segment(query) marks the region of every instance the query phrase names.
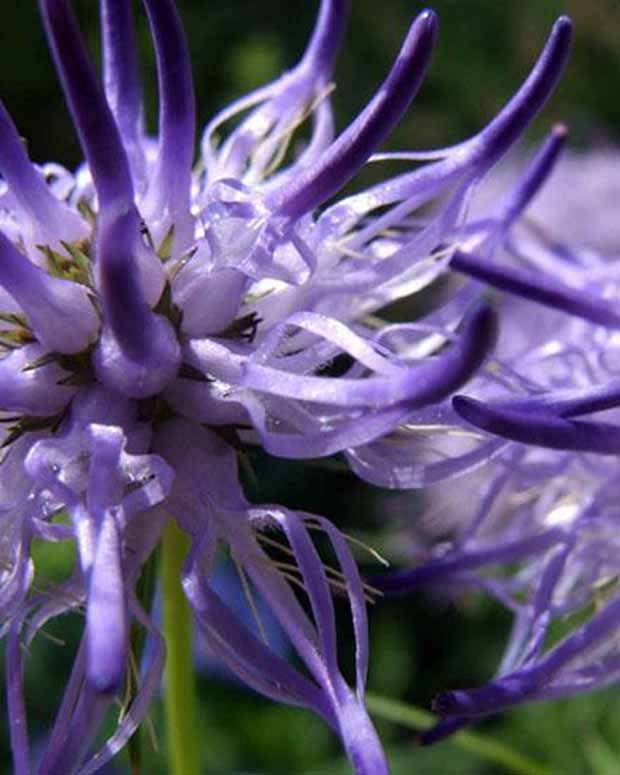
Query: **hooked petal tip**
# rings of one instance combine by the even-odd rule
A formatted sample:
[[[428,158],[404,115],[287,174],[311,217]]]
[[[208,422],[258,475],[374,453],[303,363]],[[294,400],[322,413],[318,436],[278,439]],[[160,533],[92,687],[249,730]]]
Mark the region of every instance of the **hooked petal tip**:
[[[561,15],[555,22],[552,29],[552,34],[569,36],[572,35],[572,31],[573,27],[572,19],[567,15]]]
[[[454,711],[456,703],[455,702],[454,692],[448,691],[444,691],[437,695],[433,700],[431,706],[432,712],[442,716],[449,715]]]
[[[416,22],[418,22],[422,25],[426,25],[429,32],[435,33],[438,27],[438,17],[436,13],[433,9],[428,8],[420,12],[416,18]]]
[[[569,133],[567,125],[561,122],[557,122],[559,123],[554,124],[550,132],[558,139],[562,139],[567,137]]]
[[[437,25],[435,13],[425,10],[417,16],[410,27],[392,68],[366,107],[350,125],[345,129],[325,152],[318,164],[294,181],[274,190],[265,200],[265,205],[275,213],[287,217],[298,217],[323,203],[354,177],[379,145],[389,134],[404,114],[418,91],[427,68],[434,43]]]

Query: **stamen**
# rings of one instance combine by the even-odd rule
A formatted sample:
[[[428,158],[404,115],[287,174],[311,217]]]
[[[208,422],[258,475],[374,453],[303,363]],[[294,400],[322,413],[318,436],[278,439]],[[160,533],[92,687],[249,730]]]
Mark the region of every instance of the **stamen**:
[[[294,575],[294,573],[301,574],[299,567],[295,564],[282,561],[278,561],[272,560],[272,565],[278,569],[286,579],[290,581],[307,595],[308,591],[303,580]],[[331,589],[347,593],[346,578],[343,572],[331,566],[327,563],[321,561],[322,567],[326,575],[328,583]],[[369,603],[374,604],[376,598],[383,595],[382,591],[367,583],[362,584],[365,600]],[[284,551],[292,557],[296,557],[293,551],[281,546],[274,542],[281,551]],[[309,529],[321,529],[316,526],[309,526]]]
[[[321,564],[327,576],[330,587],[347,592],[346,579],[344,572],[321,560]],[[313,531],[324,534],[327,538],[331,538],[326,531],[324,526],[318,519],[311,517],[304,517],[303,523],[309,531]],[[377,589],[368,584],[362,583],[367,602],[374,602],[374,597],[383,594]],[[339,534],[344,538],[349,537],[342,533]],[[295,556],[294,552],[291,551],[291,555]]]
[[[257,627],[261,640],[267,645],[269,645],[267,635],[255,601],[254,595],[250,586],[249,581],[242,565],[237,559],[233,557],[234,562],[241,582],[244,593],[254,621]]]
[[[117,695],[114,701],[119,710],[119,722],[121,722],[130,706],[133,694],[133,687],[138,685],[139,681],[139,671],[134,653],[131,645],[127,653],[127,674],[125,682],[123,696]]]
[[[291,573],[283,569],[287,566],[281,563],[274,563],[275,566],[277,566],[278,571],[282,577],[288,581],[292,586],[297,587],[300,591],[306,595],[309,593],[303,581],[299,578]],[[296,566],[289,566],[290,568],[294,568],[296,572],[300,572]]]
[[[263,532],[258,532],[257,537],[260,542],[272,547],[292,557],[295,556],[293,551],[286,545],[276,540],[270,538]]]
[[[384,152],[374,154],[368,159],[369,163],[376,163],[388,161],[411,161],[416,162],[444,160],[450,153],[452,149],[447,148],[436,151],[406,151]]]
[[[271,139],[271,143],[276,146],[276,150],[271,159],[268,167],[261,172],[261,179],[267,179],[277,170],[284,159],[291,142],[296,129],[303,125],[310,115],[311,116],[319,105],[335,90],[335,84],[331,83],[318,93],[312,103],[305,108],[290,124],[277,135]],[[253,158],[251,164],[256,162]],[[259,150],[262,147],[258,145]]]
[[[386,567],[390,567],[390,562],[379,553],[380,552],[365,542],[347,533],[340,531],[340,534],[350,543],[362,549],[372,556],[376,561]],[[324,532],[323,527],[319,524],[314,524],[307,520],[306,523],[310,529],[312,529]],[[380,590],[373,590],[375,591],[380,594]]]
[[[371,547],[359,540],[351,536],[341,532],[341,535],[347,540],[363,548],[384,565],[389,566],[389,562],[382,557]],[[262,543],[269,545],[290,556],[295,557],[294,553],[289,547],[269,538],[263,533],[258,533],[258,540]],[[325,533],[323,526],[317,522],[313,522],[311,518],[303,520],[309,530],[314,530],[318,532]],[[323,566],[327,573],[337,576],[341,579],[345,578],[342,572],[323,562]],[[372,595],[382,595],[381,591],[368,584],[364,584],[364,588]],[[287,567],[295,568],[297,567],[291,564]]]

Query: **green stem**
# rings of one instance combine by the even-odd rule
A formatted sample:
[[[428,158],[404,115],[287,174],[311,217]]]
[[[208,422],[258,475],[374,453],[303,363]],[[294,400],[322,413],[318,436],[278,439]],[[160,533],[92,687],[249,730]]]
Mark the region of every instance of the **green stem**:
[[[195,716],[195,687],[192,654],[192,632],[190,611],[180,583],[181,568],[188,549],[188,539],[176,526],[175,521],[169,520],[163,537],[161,559],[161,590],[163,631],[166,644],[166,662],[164,676],[165,702],[165,722],[170,775],[200,775]]]
[[[496,740],[492,739],[471,731],[460,731],[445,741],[462,749],[475,754],[481,758],[502,766],[507,771],[521,775],[551,775],[551,770],[545,765],[535,761]],[[401,725],[417,731],[424,731],[433,725],[437,720],[434,715],[419,708],[383,697],[366,694],[367,708],[376,716]]]

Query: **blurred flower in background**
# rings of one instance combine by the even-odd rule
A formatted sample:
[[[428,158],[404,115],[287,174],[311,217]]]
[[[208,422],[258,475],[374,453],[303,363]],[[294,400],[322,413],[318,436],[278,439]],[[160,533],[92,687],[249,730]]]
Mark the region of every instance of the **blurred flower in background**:
[[[415,568],[388,576],[382,586],[400,592],[434,584],[484,590],[508,608],[513,617],[512,630],[495,678],[482,688],[441,693],[433,706],[445,719],[423,738],[428,743],[488,715],[522,702],[571,696],[616,683],[619,676],[617,639],[620,605],[617,595],[618,562],[616,454],[620,448],[618,417],[618,256],[620,245],[613,194],[620,179],[620,154],[611,147],[561,158],[542,194],[504,241],[503,254],[492,260],[456,252],[454,267],[512,295],[498,299],[501,332],[493,358],[468,387],[468,396],[453,399],[454,410],[476,428],[498,436],[487,463],[435,494],[429,490],[427,518],[445,539],[419,551]],[[493,189],[518,176],[510,166],[498,180],[490,179],[482,198],[496,199]],[[515,190],[531,182],[544,159],[541,152]]]

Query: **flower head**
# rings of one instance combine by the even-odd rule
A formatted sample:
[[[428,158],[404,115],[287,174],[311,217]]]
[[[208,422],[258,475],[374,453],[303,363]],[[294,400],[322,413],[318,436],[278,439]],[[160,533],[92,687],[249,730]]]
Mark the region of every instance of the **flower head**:
[[[606,236],[604,229],[590,239],[586,221],[579,244],[565,243],[563,236],[576,228],[574,222],[564,228],[565,176],[570,169],[595,166],[600,158],[606,160],[598,182],[604,183],[609,155],[598,152],[585,158],[571,157],[561,163],[546,190],[547,202],[540,212],[537,206],[507,237],[500,261],[465,252],[456,254],[453,267],[509,294],[500,305],[500,335],[494,358],[469,386],[470,395],[453,398],[453,410],[465,420],[487,452],[486,460],[459,484],[459,507],[449,506],[449,539],[426,555],[416,567],[384,579],[384,588],[400,592],[433,583],[481,588],[504,604],[513,614],[513,627],[496,677],[483,687],[442,693],[434,706],[443,719],[425,738],[428,743],[484,716],[522,702],[570,696],[617,682],[620,675],[618,644],[620,605],[617,593],[618,563],[617,455],[620,448],[618,369],[617,257],[620,241],[613,227],[615,216],[606,199],[597,204],[610,221]],[[527,184],[544,160],[544,147],[515,191]],[[555,224],[540,220],[552,198],[556,202]],[[463,508],[463,490],[471,487],[471,508]]]
[[[405,425],[410,417],[445,400],[481,366],[494,338],[494,314],[468,290],[416,324],[377,325],[374,314],[388,303],[426,287],[447,268],[454,241],[469,238],[465,218],[469,193],[538,112],[558,78],[569,47],[570,23],[560,18],[529,78],[498,116],[478,135],[454,147],[425,155],[432,162],[333,204],[333,197],[367,161],[407,109],[424,76],[435,37],[436,17],[426,10],[415,19],[383,84],[352,124],[335,137],[329,95],[332,64],[342,37],[347,5],[343,0],[323,0],[310,43],[296,68],[225,109],[208,124],[194,165],[194,96],[185,36],[173,0],[144,0],[156,54],[160,106],[157,138],[145,135],[129,0],[101,0],[103,85],[94,73],[68,0],[39,0],[57,70],[86,161],[75,175],[56,165],[32,165],[7,112],[0,110],[0,280],[3,315],[0,406],[9,424],[0,476],[4,494],[1,520],[3,629],[7,636],[8,709],[16,770],[27,771],[30,759],[23,687],[23,650],[47,620],[75,607],[87,611],[84,636],[43,757],[41,772],[95,772],[127,742],[144,715],[158,684],[164,658],[163,640],[136,588],[142,569],[172,517],[192,542],[180,580],[197,622],[214,651],[249,685],[273,699],[313,709],[337,732],[357,773],[382,773],[387,765],[363,702],[368,655],[364,588],[345,539],[329,521],[317,516],[248,502],[238,481],[236,450],[257,443],[273,454],[291,458],[323,457],[344,450],[357,474],[392,486],[401,482],[401,459],[416,452]],[[219,545],[227,547],[241,574],[270,606],[306,670],[297,670],[236,616],[210,585],[210,571]],[[153,644],[136,688],[110,739],[94,754],[89,750],[101,721],[130,671],[130,623],[143,627]],[[36,590],[29,544],[35,537],[47,542],[73,541],[78,549],[75,571],[52,595]],[[344,591],[351,610],[355,640],[355,691],[339,670],[332,585]],[[317,530],[326,537],[339,568],[328,573],[311,538]],[[308,116],[312,123],[306,144],[290,158],[286,151],[298,126]],[[475,236],[491,247],[497,231],[494,225]],[[336,357],[347,367],[341,378],[329,375]],[[291,589],[291,580],[305,591],[305,608]],[[219,141],[224,125],[243,114],[236,126]],[[420,473],[426,464],[406,463]]]

